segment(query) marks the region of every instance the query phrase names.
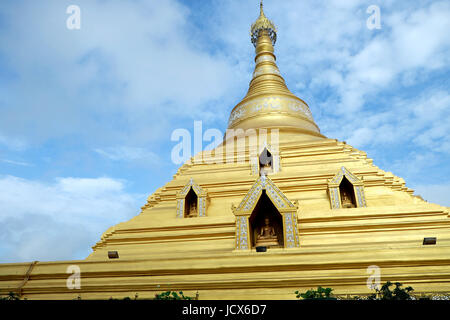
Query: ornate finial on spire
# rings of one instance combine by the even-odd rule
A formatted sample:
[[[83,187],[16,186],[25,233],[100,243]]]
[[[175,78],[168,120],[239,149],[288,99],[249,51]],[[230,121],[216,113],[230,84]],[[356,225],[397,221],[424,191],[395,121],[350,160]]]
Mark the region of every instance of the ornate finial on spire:
[[[282,131],[289,132],[290,136],[292,130],[297,130],[302,134],[323,137],[318,127],[314,122],[311,112],[307,104],[291,92],[287,87],[285,81],[277,67],[274,46],[276,39],[276,26],[264,15],[263,1],[260,0],[260,14],[257,20],[252,24],[250,32],[252,42],[255,46],[255,67],[248,91],[244,99],[233,108],[228,123],[228,129],[249,129],[278,128]],[[259,173],[258,156],[252,159],[252,172],[259,174],[261,179],[269,179],[265,171]],[[224,142],[233,137],[233,135],[225,135]]]
[[[268,19],[265,15],[263,9],[263,1],[261,0],[260,3],[260,15],[256,21],[252,24],[251,29],[251,40],[255,47],[260,33],[263,30],[267,31],[272,41],[273,46],[274,45],[276,41],[276,28],[273,22]]]

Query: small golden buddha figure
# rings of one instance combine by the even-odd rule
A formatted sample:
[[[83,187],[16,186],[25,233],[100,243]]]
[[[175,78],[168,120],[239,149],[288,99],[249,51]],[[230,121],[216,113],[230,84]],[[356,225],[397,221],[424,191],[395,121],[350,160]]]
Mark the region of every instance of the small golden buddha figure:
[[[269,159],[267,159],[263,162],[260,161],[260,175],[266,175],[266,174],[271,172],[272,168],[271,160]]]
[[[195,217],[197,216],[197,206],[195,202],[191,202],[189,209],[189,211],[187,215],[188,218]]]
[[[264,163],[262,163],[263,168],[270,169],[271,169],[271,161],[270,159],[266,159],[268,160],[264,161]]]
[[[341,193],[341,197],[342,207],[345,208],[355,208],[355,206],[352,201],[348,192],[344,190]]]
[[[263,227],[262,227],[257,235],[256,246],[278,246],[279,244],[278,238],[276,234],[275,230],[271,224],[270,225],[270,220],[269,218],[265,218],[264,223],[265,223]]]

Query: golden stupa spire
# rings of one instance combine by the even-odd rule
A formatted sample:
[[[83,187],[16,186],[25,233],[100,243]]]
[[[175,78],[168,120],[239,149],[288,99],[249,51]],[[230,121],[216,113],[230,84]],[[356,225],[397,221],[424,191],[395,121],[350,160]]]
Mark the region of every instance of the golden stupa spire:
[[[235,106],[230,116],[228,127],[230,129],[271,128],[286,129],[290,131],[302,132],[313,135],[320,136],[320,130],[314,121],[308,105],[302,100],[289,91],[276,63],[276,57],[274,53],[274,47],[277,37],[277,30],[274,23],[265,16],[262,1],[260,3],[260,14],[256,21],[252,24],[250,33],[252,42],[255,47],[255,67],[247,94],[241,102]]]

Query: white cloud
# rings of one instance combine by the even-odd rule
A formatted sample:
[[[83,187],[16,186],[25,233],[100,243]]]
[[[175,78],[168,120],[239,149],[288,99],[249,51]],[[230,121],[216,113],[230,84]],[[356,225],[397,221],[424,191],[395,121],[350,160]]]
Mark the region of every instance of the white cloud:
[[[21,161],[17,161],[8,159],[0,159],[0,161],[6,163],[19,166],[24,166],[28,167],[32,166],[32,164],[25,162]]]
[[[24,179],[12,176],[2,176],[0,182],[0,262],[15,262],[37,260],[54,260],[84,258],[90,253],[90,248],[99,240],[102,233],[111,226],[131,218],[139,213],[139,208],[145,200],[143,195],[130,194],[126,192],[124,182],[109,178],[58,178],[54,182],[48,183]]]
[[[7,137],[1,134],[0,135],[0,145],[2,145],[11,150],[16,151],[22,151],[26,149],[28,145],[27,144],[25,140],[20,138],[14,137]]]
[[[362,127],[354,131],[351,135],[347,142],[352,145],[357,146],[369,144],[376,137],[372,129],[366,127]]]
[[[8,67],[15,76],[11,78],[2,98],[2,115],[0,125],[5,132],[13,136],[24,135],[28,140],[39,143],[51,138],[74,134],[92,143],[109,144],[113,141],[131,141],[149,142],[166,135],[172,117],[199,117],[206,114],[215,118],[225,116],[212,112],[209,108],[208,103],[224,101],[234,86],[233,65],[223,55],[210,53],[201,49],[201,39],[193,37],[195,27],[188,18],[190,14],[188,8],[174,0],[121,2],[113,1],[87,0],[77,2],[81,9],[81,30],[70,30],[66,29],[66,8],[71,1],[43,1],[21,4],[4,4],[0,6],[5,23],[1,33],[0,52],[8,63]]]
[[[143,148],[122,146],[115,147],[110,147],[102,149],[98,148],[94,149],[95,152],[111,160],[116,161],[146,161],[152,164],[157,164],[161,159],[157,154],[153,152]]]
[[[259,12],[256,4],[239,1],[215,3],[210,14],[199,16],[174,0],[165,0],[157,3],[137,1],[132,5],[112,2],[81,1],[82,23],[81,30],[69,31],[65,28],[66,8],[69,2],[42,2],[30,5],[21,10],[4,5],[5,18],[10,18],[10,32],[2,34],[8,46],[0,46],[6,56],[14,56],[12,68],[22,79],[9,87],[6,114],[2,126],[12,133],[23,135],[30,127],[34,132],[27,133],[29,139],[42,139],[74,133],[96,144],[110,145],[112,141],[124,145],[129,141],[147,142],[159,140],[168,141],[172,117],[220,119],[225,123],[230,110],[240,99],[231,99],[238,92],[244,93],[250,77],[254,52],[246,30]],[[422,74],[448,64],[450,41],[448,37],[450,6],[444,1],[395,7],[393,0],[382,4],[382,31],[371,31],[366,28],[367,4],[361,1],[319,1],[313,2],[284,1],[266,4],[266,13],[279,27],[276,51],[281,69],[292,89],[300,90],[299,96],[318,94],[330,87],[332,91],[328,100],[321,104],[321,110],[310,101],[317,120],[327,135],[330,127],[330,116],[354,122],[356,112],[393,84],[402,82],[414,84]],[[203,32],[195,27],[193,16],[207,26]],[[208,46],[222,46],[219,51],[207,52]],[[47,71],[45,82],[41,79],[43,70]],[[22,104],[22,108],[13,108],[13,103]],[[110,155],[109,149],[98,149]],[[31,28],[34,36],[29,38]],[[228,22],[233,15],[233,23]]]
[[[431,71],[442,66],[449,61],[449,57],[441,53],[450,51],[450,40],[446,31],[450,29],[450,6],[448,2],[437,2],[425,8],[421,8],[411,12],[403,12],[384,15],[385,28],[389,28],[392,32],[386,34],[382,33],[369,41],[362,50],[352,57],[348,59],[347,74],[339,89],[341,96],[340,110],[344,112],[358,110],[364,105],[364,97],[370,94],[374,94],[392,84],[405,72],[409,72],[410,83],[414,77],[418,80],[414,75],[425,70]]]
[[[353,117],[353,112],[367,108],[367,102],[377,99],[377,94],[406,80],[409,85],[422,81],[424,73],[435,71],[449,64],[450,39],[446,31],[450,29],[450,5],[447,1],[427,2],[410,2],[407,6],[391,1],[384,2],[381,6],[382,29],[373,31],[366,28],[366,20],[368,16],[365,11],[368,5],[365,1],[346,2],[343,6],[340,2],[321,1],[308,2],[284,1],[272,6],[268,14],[279,27],[277,47],[278,63],[287,79],[301,77],[300,81],[308,83],[307,87],[301,90],[300,94],[322,94],[324,89],[332,88],[331,96],[324,107],[324,113],[329,116],[333,115],[347,120]]]
[[[432,172],[428,172],[429,169],[440,165],[443,158],[433,152],[427,151],[429,152],[412,151],[412,152],[404,154],[399,158],[394,160],[390,160],[389,163],[385,164],[382,169],[388,171],[390,171],[399,176],[403,178],[412,177],[423,180],[428,175]],[[413,185],[414,181],[413,179],[407,179],[406,182],[407,186]],[[438,177],[443,175],[438,173]]]
[[[439,185],[418,185],[413,188],[415,190],[415,194],[422,196],[422,198],[429,202],[434,203],[445,206],[450,207],[450,184],[443,184]]]
[[[342,128],[337,128],[333,134],[340,135],[345,138],[348,137],[348,142],[359,148],[376,145],[381,146],[387,144],[395,145],[407,142],[410,145],[415,145],[429,151],[449,153],[450,137],[450,94],[444,91],[431,89],[414,98],[398,99],[393,100],[387,110],[379,113],[375,110],[364,113],[359,113],[357,117],[363,121],[350,121]]]

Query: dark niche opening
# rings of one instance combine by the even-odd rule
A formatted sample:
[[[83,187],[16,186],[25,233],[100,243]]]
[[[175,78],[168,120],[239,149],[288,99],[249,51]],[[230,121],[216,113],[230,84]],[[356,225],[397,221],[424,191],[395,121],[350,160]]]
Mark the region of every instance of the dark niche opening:
[[[283,225],[282,216],[267,195],[265,190],[263,190],[260,198],[256,206],[249,219],[251,244],[253,248],[257,246],[278,247],[284,247]],[[271,238],[269,229],[262,230],[266,227],[266,219],[269,219],[269,226],[273,228],[273,232],[275,236]],[[267,237],[258,239],[258,235],[263,234]]]
[[[342,208],[356,208],[356,199],[353,186],[348,180],[345,176],[344,176],[339,187],[340,194],[341,198]]]
[[[273,157],[271,153],[266,149],[268,148],[264,148],[264,149],[260,155],[259,158],[259,172],[261,176],[264,171],[265,174],[269,173],[273,171]]]
[[[184,214],[185,218],[190,218],[199,216],[198,215],[198,210],[197,206],[198,202],[198,198],[195,192],[191,187],[189,192],[188,193],[185,198],[185,203]]]

